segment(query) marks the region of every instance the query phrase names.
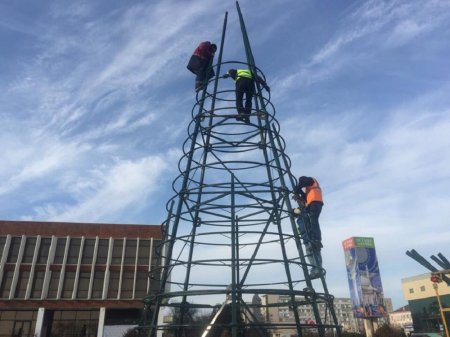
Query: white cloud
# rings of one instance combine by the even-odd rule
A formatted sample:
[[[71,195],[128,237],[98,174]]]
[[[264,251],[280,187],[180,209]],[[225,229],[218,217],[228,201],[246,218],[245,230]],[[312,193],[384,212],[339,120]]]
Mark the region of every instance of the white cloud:
[[[5,194],[10,193],[22,188],[26,184],[31,183],[35,180],[41,179],[53,175],[57,172],[68,168],[76,162],[80,160],[89,148],[89,146],[72,143],[63,143],[54,137],[46,136],[40,136],[39,133],[34,131],[24,135],[11,132],[4,133],[0,138],[0,142],[5,150],[3,153],[3,164],[0,170],[1,183],[0,184],[0,194]]]
[[[304,87],[321,81],[328,80],[332,77],[352,67],[359,62],[367,62],[367,58],[374,57],[385,52],[385,49],[393,49],[409,43],[419,35],[441,29],[450,19],[450,3],[441,1],[430,1],[425,4],[420,1],[412,2],[408,1],[390,2],[384,2],[373,0],[364,3],[342,18],[333,38],[310,57],[309,61],[298,64],[286,74],[281,74],[274,80],[277,90],[275,94],[277,98],[284,99],[288,91]],[[442,34],[438,30],[435,34]]]
[[[159,187],[158,182],[167,165],[163,158],[156,156],[150,156],[132,162],[128,160],[118,161],[111,167],[101,167],[94,170],[88,180],[82,183],[82,188],[87,195],[82,195],[78,192],[80,200],[75,204],[71,206],[55,207],[51,205],[45,206],[36,210],[47,219],[55,221],[73,221],[74,218],[78,221],[105,221],[105,219],[115,219],[118,213],[123,212],[127,210],[131,212],[138,210],[148,203],[151,202],[149,198]],[[91,179],[96,182],[95,187],[90,183]],[[77,181],[76,189],[80,189],[80,185]]]

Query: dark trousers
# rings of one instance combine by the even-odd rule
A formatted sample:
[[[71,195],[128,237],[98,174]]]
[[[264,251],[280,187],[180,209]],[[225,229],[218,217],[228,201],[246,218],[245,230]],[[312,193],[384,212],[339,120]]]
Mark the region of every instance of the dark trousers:
[[[192,55],[187,66],[190,71],[196,75],[195,82],[195,89],[202,87],[204,82],[210,80],[215,74],[213,69],[209,66],[210,60],[201,58],[196,55]]]
[[[311,225],[311,236],[312,240],[316,242],[321,244],[321,240],[322,240],[321,234],[320,225],[318,220],[322,209],[323,204],[320,202],[313,201],[308,207],[310,217]]]
[[[244,114],[248,115],[251,113],[252,103],[252,99],[254,92],[254,83],[252,79],[243,77],[245,78],[239,78],[236,82],[235,88],[236,94],[236,105],[238,113],[244,115]],[[243,105],[243,101],[244,93],[246,97],[245,106],[245,109]]]
[[[214,72],[212,68],[208,68],[208,64],[206,64],[206,65],[204,68],[200,69],[196,75],[195,82],[195,88],[197,88],[202,87],[205,80],[208,81],[214,76]]]

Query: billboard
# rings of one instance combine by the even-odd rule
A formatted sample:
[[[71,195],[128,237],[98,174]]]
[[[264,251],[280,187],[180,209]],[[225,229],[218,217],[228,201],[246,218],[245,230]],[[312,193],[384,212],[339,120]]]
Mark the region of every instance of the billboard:
[[[367,237],[352,237],[343,241],[343,245],[351,299],[352,303],[354,317],[359,318],[363,318],[382,317],[386,315],[386,312],[383,299],[384,298],[381,280],[375,248],[374,242],[373,238]]]

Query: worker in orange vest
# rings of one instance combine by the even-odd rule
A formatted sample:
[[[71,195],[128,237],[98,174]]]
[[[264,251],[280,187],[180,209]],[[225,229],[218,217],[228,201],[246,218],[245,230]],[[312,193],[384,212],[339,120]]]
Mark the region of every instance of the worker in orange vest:
[[[297,221],[303,241],[305,245],[310,262],[312,266],[310,273],[311,278],[316,278],[320,276],[322,272],[322,259],[321,255],[322,241],[319,219],[323,204],[322,192],[319,184],[315,178],[311,177],[301,176],[297,185],[294,189],[294,199],[296,198],[305,203],[305,207],[302,214]]]

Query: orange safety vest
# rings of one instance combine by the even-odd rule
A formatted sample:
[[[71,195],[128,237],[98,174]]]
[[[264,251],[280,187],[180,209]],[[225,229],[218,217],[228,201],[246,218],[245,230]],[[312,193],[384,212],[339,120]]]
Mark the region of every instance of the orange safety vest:
[[[314,201],[318,201],[323,203],[322,192],[320,187],[319,184],[315,178],[311,178],[314,180],[314,184],[310,186],[305,187],[306,198],[306,202],[308,206],[309,205]]]

